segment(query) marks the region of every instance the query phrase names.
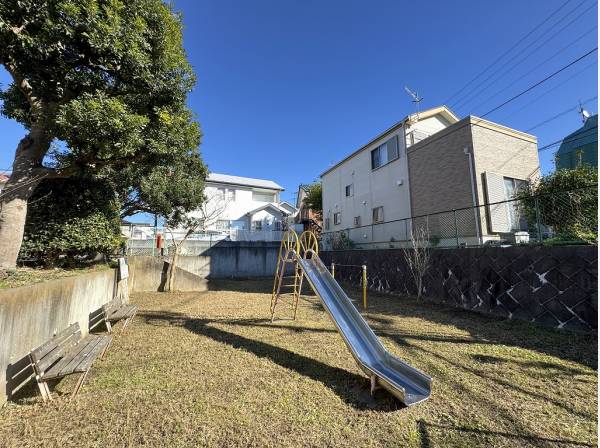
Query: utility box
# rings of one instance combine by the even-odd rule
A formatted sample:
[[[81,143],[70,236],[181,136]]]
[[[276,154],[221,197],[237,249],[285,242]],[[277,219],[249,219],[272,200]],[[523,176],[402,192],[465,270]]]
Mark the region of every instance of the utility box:
[[[525,231],[519,231],[514,233],[514,239],[516,244],[528,244],[529,242],[529,233]]]

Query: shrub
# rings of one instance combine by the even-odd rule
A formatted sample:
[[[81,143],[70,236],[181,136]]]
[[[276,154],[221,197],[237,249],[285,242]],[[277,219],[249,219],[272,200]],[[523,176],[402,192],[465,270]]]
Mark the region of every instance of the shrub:
[[[597,220],[598,214],[597,181],[597,169],[586,164],[575,169],[562,169],[541,178],[538,182],[530,184],[519,195],[525,215],[530,227],[535,228],[539,216],[540,223],[553,229],[562,240],[581,240],[591,243],[597,243]]]
[[[20,254],[20,258],[34,258],[45,264],[54,265],[60,260],[70,263],[94,256],[99,253],[106,254],[114,253],[122,244],[123,240],[120,234],[119,217],[119,204],[111,187],[105,182],[96,180],[68,178],[70,179],[48,179],[40,183],[33,194],[26,221],[24,239]]]

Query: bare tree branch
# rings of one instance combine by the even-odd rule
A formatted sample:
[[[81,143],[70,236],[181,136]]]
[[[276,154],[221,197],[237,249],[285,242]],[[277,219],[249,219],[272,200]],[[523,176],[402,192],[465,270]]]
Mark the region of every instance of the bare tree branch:
[[[429,267],[430,261],[429,232],[425,226],[422,225],[417,228],[412,230],[411,234],[410,247],[403,249],[403,253],[408,269],[409,273],[413,280],[417,291],[417,298],[420,299],[423,292],[423,279],[425,274]]]

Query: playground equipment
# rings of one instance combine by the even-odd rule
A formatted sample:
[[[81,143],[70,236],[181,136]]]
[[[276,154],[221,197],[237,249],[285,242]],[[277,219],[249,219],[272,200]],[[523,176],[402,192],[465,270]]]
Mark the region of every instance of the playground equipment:
[[[387,351],[348,297],[327,269],[318,256],[318,244],[313,232],[304,232],[300,237],[292,230],[285,233],[280,248],[271,304],[271,317],[273,321],[277,306],[285,297],[292,295],[291,301],[286,302],[292,305],[294,320],[297,313],[297,307],[302,285],[302,279],[305,277],[320,300],[356,361],[359,367],[371,380],[371,394],[380,386],[387,390],[408,406],[424,401],[430,396],[432,379],[427,375],[394,356]],[[294,288],[291,293],[282,293],[283,282],[286,277],[286,268],[293,265],[294,283],[286,285]]]
[[[361,268],[362,278],[361,283],[362,287],[363,301],[363,309],[366,310],[367,308],[367,265],[357,265],[334,263],[332,261],[330,271],[332,276],[335,280],[335,267],[338,266],[356,268]]]

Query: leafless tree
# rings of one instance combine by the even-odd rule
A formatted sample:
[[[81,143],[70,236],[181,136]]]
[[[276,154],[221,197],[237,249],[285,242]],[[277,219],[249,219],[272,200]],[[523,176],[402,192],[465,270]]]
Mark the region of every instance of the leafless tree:
[[[175,213],[165,221],[165,228],[170,235],[171,245],[173,248],[168,272],[167,291],[173,291],[175,282],[176,268],[182,248],[189,237],[193,234],[199,231],[204,232],[208,228],[214,224],[225,211],[229,202],[228,198],[223,194],[218,191],[204,201],[198,212],[199,216],[179,215]],[[183,229],[183,238],[176,237],[182,234],[181,229]]]
[[[423,280],[425,273],[429,267],[430,261],[430,255],[429,234],[428,229],[424,226],[419,226],[411,232],[410,247],[403,249],[403,254],[408,268],[409,274],[412,278],[415,284],[417,291],[417,298],[420,299],[423,291]]]

